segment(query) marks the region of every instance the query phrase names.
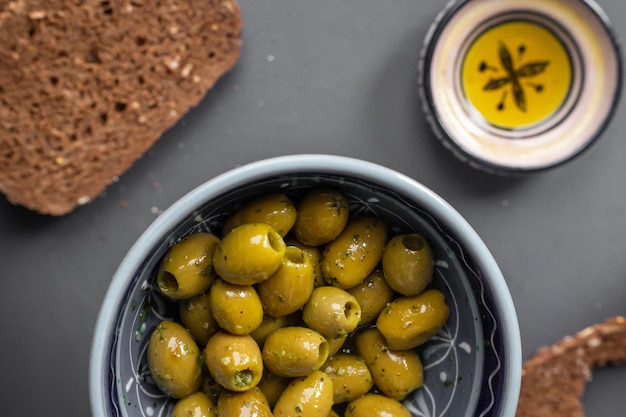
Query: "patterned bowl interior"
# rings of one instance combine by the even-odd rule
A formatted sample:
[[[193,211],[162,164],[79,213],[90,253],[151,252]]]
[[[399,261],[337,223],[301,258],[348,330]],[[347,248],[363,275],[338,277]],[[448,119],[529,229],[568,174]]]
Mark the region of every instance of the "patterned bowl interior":
[[[435,214],[426,212],[418,204],[407,197],[358,179],[344,176],[312,174],[296,174],[258,180],[227,192],[198,208],[163,237],[150,251],[150,255],[138,264],[117,312],[116,330],[111,340],[109,363],[105,372],[104,393],[107,410],[99,410],[105,416],[168,416],[174,403],[161,393],[150,378],[146,361],[147,342],[152,331],[161,319],[175,319],[177,309],[155,289],[155,272],[162,257],[171,245],[184,236],[200,231],[211,231],[217,234],[225,218],[241,203],[257,195],[274,191],[284,192],[296,200],[299,195],[314,187],[331,186],[342,190],[349,200],[352,215],[367,214],[379,216],[388,220],[393,233],[416,231],[423,233],[429,240],[435,252],[436,268],[432,286],[443,291],[451,308],[450,318],[444,328],[430,341],[419,349],[425,368],[425,385],[404,401],[413,416],[499,416],[501,385],[505,382],[503,365],[504,345],[502,331],[499,327],[492,304],[492,295],[481,277],[481,272],[452,231],[444,230]]]

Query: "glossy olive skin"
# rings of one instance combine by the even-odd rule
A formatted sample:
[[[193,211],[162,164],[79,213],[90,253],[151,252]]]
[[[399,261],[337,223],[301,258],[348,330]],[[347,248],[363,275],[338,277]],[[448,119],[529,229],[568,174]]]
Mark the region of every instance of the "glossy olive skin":
[[[249,223],[234,228],[231,232],[224,236],[214,252],[213,265],[216,272],[225,281],[238,285],[251,285],[259,283],[270,277],[280,266],[285,253],[286,246],[283,239],[270,225],[262,223]]]
[[[411,417],[410,413],[399,401],[377,394],[368,394],[349,403],[345,412],[344,417]]]
[[[388,343],[390,348],[399,350],[412,349],[422,344],[432,337],[443,327],[449,316],[449,308],[442,293],[435,289],[429,289],[417,295],[400,297],[391,302],[379,316],[376,322],[377,327],[384,336]]]
[[[252,337],[248,335],[234,335],[224,332],[217,332],[208,342],[205,349],[205,359],[209,372],[216,382],[228,390],[239,392],[248,390],[255,387],[261,379],[263,371],[263,361],[260,349]]]
[[[213,267],[213,255],[219,243],[219,239],[211,233],[196,233],[180,240],[169,249],[162,261],[157,276],[157,284],[161,292],[168,297],[177,300],[193,297],[206,291],[210,286],[216,277]]]
[[[216,405],[220,394],[226,389],[215,381],[215,380],[210,374],[207,367],[204,365],[202,383],[200,387],[200,391],[206,395]]]
[[[360,321],[361,315],[361,308],[355,297],[346,291],[333,286],[325,286],[314,289],[309,299],[303,308],[302,317],[305,324],[310,328],[319,332],[324,336],[330,339],[342,338],[349,334],[356,328]]]
[[[291,378],[287,377],[283,377],[275,375],[266,368],[264,371],[263,377],[257,387],[262,391],[271,407],[274,407],[278,399],[284,390],[291,381]]]
[[[340,192],[336,190],[327,188],[319,188],[311,191],[304,195],[297,203],[297,209],[298,215],[293,229],[293,233],[296,238],[305,245],[314,246],[318,246],[334,240],[342,231],[346,225],[349,217],[349,204],[345,196]]]
[[[388,284],[381,269],[376,269],[362,282],[356,286],[347,290],[350,294],[354,296],[361,307],[361,315],[360,324],[366,324],[374,322],[387,305],[396,295],[392,288]]]
[[[286,243],[289,246],[295,246],[301,249],[309,259],[313,268],[314,282],[314,287],[322,286],[327,284],[324,279],[322,272],[321,261],[321,252],[320,247],[316,246],[312,246],[306,245],[293,238],[287,238]]]
[[[222,234],[225,235],[233,229],[238,226],[249,223],[267,223],[283,237],[291,230],[296,220],[297,213],[294,204],[290,198],[284,194],[280,193],[269,193],[257,197],[252,200],[247,202],[231,215],[227,220],[223,228]]]
[[[274,331],[280,328],[285,327],[298,325],[301,322],[299,313],[294,313],[286,316],[274,317],[268,314],[264,314],[263,320],[259,327],[250,333],[250,334],[262,349],[267,337]]]
[[[171,417],[217,417],[217,408],[213,401],[202,392],[197,392],[189,396],[179,400],[175,405],[171,413]]]
[[[399,401],[403,399],[411,392],[423,385],[423,365],[415,350],[391,350],[381,332],[375,328],[369,328],[360,331],[356,334],[354,339],[356,354],[363,358],[369,369],[375,384],[382,393],[389,397]]]
[[[348,338],[348,334],[347,336],[341,337],[327,338],[328,344],[329,353],[329,357],[339,352],[343,347]]]
[[[217,279],[210,289],[210,304],[212,314],[215,320],[221,328],[232,334],[239,335],[246,335],[257,329],[263,320],[263,306],[260,298],[253,286],[249,285],[237,285],[229,283],[221,279]]]
[[[325,245],[322,255],[322,272],[326,282],[343,289],[349,289],[359,284],[374,270],[381,260],[384,247],[388,237],[388,226],[386,220],[378,218],[365,216],[349,220],[345,228],[337,238]]]
[[[314,283],[313,268],[309,259],[300,248],[292,246],[288,246],[285,251],[285,255],[278,270],[267,279],[258,285],[258,291],[266,313],[275,317],[285,316],[295,312],[303,306],[309,298],[314,287]]]
[[[234,416],[243,417],[272,417],[271,408],[262,391],[257,387],[241,392],[236,392],[224,391],[220,396],[217,405],[217,417],[230,417]]]
[[[305,327],[293,326],[278,329],[270,334],[266,339],[262,350],[263,358],[266,368],[275,375],[286,377],[297,377],[306,375],[322,366],[328,357],[328,344],[325,338],[315,331]]]
[[[201,352],[190,333],[178,323],[169,321],[162,321],[152,333],[148,344],[147,357],[150,374],[156,383],[163,392],[174,398],[182,398],[197,392],[202,381],[201,358]]]
[[[371,373],[364,360],[360,357],[353,354],[344,353],[340,353],[328,358],[328,359],[321,369],[325,373],[332,379],[334,388],[334,404],[337,404],[351,401],[366,393],[373,387],[374,383]]]
[[[331,411],[334,392],[334,388],[331,378],[320,370],[316,370],[307,376],[292,380],[278,400],[273,410],[274,417],[327,417]]]
[[[214,319],[210,309],[210,294],[208,291],[197,296],[179,302],[179,313],[182,323],[194,337],[199,346],[205,346],[211,336],[219,330],[219,326]]]
[[[403,295],[416,295],[425,290],[432,280],[434,268],[434,254],[427,240],[421,235],[416,233],[393,236],[387,244],[383,252],[382,261],[382,268],[386,279],[390,287],[397,292]]]

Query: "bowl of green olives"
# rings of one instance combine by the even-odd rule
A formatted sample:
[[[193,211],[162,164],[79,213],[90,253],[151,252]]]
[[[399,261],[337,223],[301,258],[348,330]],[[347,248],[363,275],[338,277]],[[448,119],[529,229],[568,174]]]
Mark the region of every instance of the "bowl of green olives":
[[[521,342],[516,313],[504,277],[485,244],[461,215],[438,195],[407,176],[380,165],[348,157],[325,155],[290,155],[254,162],[221,174],[188,193],[160,215],[131,248],[114,274],[95,325],[90,360],[90,399],[93,417],[212,416],[413,416],[514,417],[521,383]]]

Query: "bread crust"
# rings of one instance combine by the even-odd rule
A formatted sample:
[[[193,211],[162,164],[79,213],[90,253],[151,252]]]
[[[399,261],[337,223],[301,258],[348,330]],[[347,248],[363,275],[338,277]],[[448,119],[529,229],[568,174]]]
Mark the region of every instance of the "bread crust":
[[[129,167],[168,129],[201,100],[218,79],[234,65],[240,53],[242,20],[239,7],[235,0],[112,0],[108,1],[20,0],[0,2],[0,171],[0,191],[13,203],[46,214],[63,215],[92,200]]]
[[[536,354],[523,364],[521,392],[516,417],[585,417],[583,406],[581,401],[586,384],[590,380],[593,368],[626,362],[626,318],[619,316],[608,319],[602,323],[591,326],[550,346],[539,349]]]

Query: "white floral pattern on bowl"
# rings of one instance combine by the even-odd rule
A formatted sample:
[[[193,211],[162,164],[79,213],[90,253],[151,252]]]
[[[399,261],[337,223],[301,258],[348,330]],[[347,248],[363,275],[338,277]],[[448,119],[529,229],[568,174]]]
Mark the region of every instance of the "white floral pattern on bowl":
[[[264,177],[246,176],[247,166],[234,171],[242,171],[234,190],[201,198],[202,186],[160,216],[166,224],[158,233],[153,233],[156,226],[150,228],[128,255],[114,278],[97,325],[92,352],[91,393],[94,416],[137,417],[169,416],[173,403],[156,386],[150,378],[145,357],[147,339],[160,320],[176,318],[177,306],[154,289],[154,276],[160,260],[170,246],[184,236],[200,231],[220,231],[224,220],[239,204],[253,196],[273,191],[281,191],[295,198],[308,189],[320,186],[336,186],[348,197],[352,215],[371,214],[388,219],[392,233],[419,231],[432,243],[436,259],[435,277],[432,284],[444,293],[452,311],[447,324],[433,339],[419,349],[425,368],[425,385],[404,401],[413,416],[431,417],[456,416],[474,416],[513,417],[521,375],[521,357],[518,328],[510,296],[498,269],[485,247],[467,224],[461,223],[467,230],[454,230],[447,217],[433,211],[427,204],[443,205],[457,221],[465,222],[446,203],[414,181],[383,167],[346,158],[322,156],[297,156],[265,161],[251,165],[266,168],[280,159],[291,161],[299,170]],[[317,158],[329,158],[339,164],[325,172],[306,168],[312,159],[318,163]],[[370,170],[368,179],[349,171],[352,163]],[[424,204],[411,195],[414,187],[434,200]],[[395,181],[392,186],[377,178],[381,173]],[[175,216],[168,213],[181,209],[181,203],[186,209],[186,215]],[[467,233],[474,240],[473,247],[467,247]],[[107,302],[119,304],[109,312]],[[111,336],[99,333],[111,328]],[[100,360],[107,366],[98,369]],[[293,163],[301,157],[301,164]],[[500,324],[503,314],[505,326]]]

